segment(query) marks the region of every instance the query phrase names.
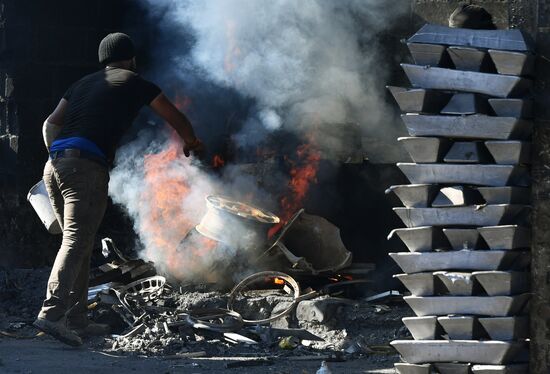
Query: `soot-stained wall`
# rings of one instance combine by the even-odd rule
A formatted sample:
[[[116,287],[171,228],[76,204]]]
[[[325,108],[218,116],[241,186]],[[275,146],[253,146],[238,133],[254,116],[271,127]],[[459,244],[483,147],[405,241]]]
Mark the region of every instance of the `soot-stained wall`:
[[[0,254],[0,266],[14,265],[24,267],[50,263],[59,243],[59,237],[49,236],[26,200],[27,191],[41,178],[42,169],[48,155],[41,139],[41,124],[70,84],[85,74],[97,69],[97,44],[105,34],[122,27],[127,1],[119,0],[57,1],[33,0],[0,0]]]

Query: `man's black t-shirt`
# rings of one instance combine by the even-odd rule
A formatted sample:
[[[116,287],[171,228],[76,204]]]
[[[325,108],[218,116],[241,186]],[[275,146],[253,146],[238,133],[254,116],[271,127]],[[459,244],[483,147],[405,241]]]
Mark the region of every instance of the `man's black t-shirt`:
[[[69,102],[65,115],[64,124],[61,131],[55,140],[76,137],[81,137],[91,141],[97,145],[111,161],[114,157],[116,147],[123,135],[130,126],[141,108],[149,103],[160,94],[161,90],[154,84],[145,80],[135,73],[126,69],[108,67],[108,68],[86,76],[75,83],[69,88],[63,97]]]

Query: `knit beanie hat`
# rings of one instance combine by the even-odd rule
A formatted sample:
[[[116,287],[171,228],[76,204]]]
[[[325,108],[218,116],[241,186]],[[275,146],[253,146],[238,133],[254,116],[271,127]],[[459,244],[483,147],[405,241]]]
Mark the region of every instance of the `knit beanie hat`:
[[[461,5],[453,12],[449,18],[449,27],[457,28],[480,29],[494,30],[496,27],[493,21],[493,17],[487,10],[480,6],[476,5]]]
[[[123,33],[112,33],[107,35],[100,43],[98,51],[99,62],[105,65],[112,62],[132,59],[135,55],[135,48],[133,43],[129,36]]]

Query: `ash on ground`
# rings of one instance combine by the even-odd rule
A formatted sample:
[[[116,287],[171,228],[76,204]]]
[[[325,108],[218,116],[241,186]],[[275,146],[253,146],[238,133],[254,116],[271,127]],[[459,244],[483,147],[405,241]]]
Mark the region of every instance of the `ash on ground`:
[[[161,293],[155,297],[137,302],[127,299],[127,303],[134,315],[120,306],[114,292],[106,288],[96,295],[95,300],[90,302],[90,317],[98,322],[111,324],[116,334],[103,338],[88,341],[88,346],[111,354],[182,358],[205,357],[252,357],[260,359],[293,358],[297,360],[315,357],[336,361],[363,358],[373,363],[390,365],[400,359],[389,345],[389,341],[410,336],[400,320],[412,312],[400,299],[382,299],[368,303],[365,298],[351,299],[327,296],[321,296],[301,301],[284,317],[264,325],[242,324],[231,327],[231,320],[223,316],[215,316],[201,328],[201,321],[190,319],[194,312],[224,310],[230,296],[229,292],[212,291],[205,287],[183,287],[176,285],[166,285]],[[40,307],[50,269],[35,270],[12,270],[0,272],[0,329],[4,332],[3,337],[23,335],[34,336],[36,332],[31,325]],[[265,319],[287,309],[292,303],[292,297],[277,290],[256,290],[235,304],[235,309],[246,319]],[[218,322],[222,328],[216,329]]]

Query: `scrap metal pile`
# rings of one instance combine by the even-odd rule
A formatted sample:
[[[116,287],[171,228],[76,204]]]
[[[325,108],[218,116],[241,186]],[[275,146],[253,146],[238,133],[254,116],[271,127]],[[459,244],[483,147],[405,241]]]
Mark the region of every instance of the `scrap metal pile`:
[[[416,64],[401,64],[414,88],[389,87],[404,114],[403,119],[411,137],[399,138],[415,163],[397,163],[412,184],[390,187],[406,207],[393,209],[408,228],[393,230],[406,245],[411,253],[390,253],[405,274],[396,275],[413,295],[404,298],[418,317],[402,319],[416,340],[397,340],[392,343],[406,362],[394,365],[400,374],[459,373],[527,373],[529,324],[525,309],[529,296],[530,237],[526,216],[530,199],[530,180],[529,171],[532,124],[532,100],[528,98],[533,83],[534,57],[528,41],[519,30],[468,30],[426,25],[408,40],[408,46]]]
[[[368,274],[374,268],[371,264],[351,264],[351,255],[342,244],[338,229],[325,219],[299,211],[269,239],[268,232],[280,220],[276,216],[258,208],[219,196],[208,196],[207,202],[208,211],[191,235],[201,235],[224,245],[236,248],[235,257],[246,262],[249,276],[240,275],[238,283],[227,292],[227,283],[204,283],[193,281],[184,284],[155,274],[153,264],[125,258],[110,239],[103,239],[103,255],[114,260],[95,270],[89,293],[89,306],[94,320],[115,326],[118,333],[107,340],[107,350],[179,358],[190,358],[235,355],[269,358],[291,355],[305,359],[340,359],[380,351],[385,354],[393,353],[388,341],[405,333],[398,324],[402,310],[397,307],[395,313],[381,303],[391,301],[396,295],[391,293],[380,299],[364,299]],[[383,314],[389,315],[386,329],[380,329],[377,319]],[[236,258],[227,258],[225,273],[235,270],[230,264]],[[185,245],[190,240],[189,235],[181,242]],[[217,266],[211,271],[224,271]],[[377,336],[372,330],[380,330]]]
[[[392,355],[393,351],[387,343],[395,337],[403,336],[405,331],[398,326],[404,307],[396,306],[393,311],[381,303],[390,303],[396,296],[390,293],[379,299],[351,299],[345,297],[350,285],[358,284],[343,281],[329,284],[315,291],[309,288],[303,290],[295,279],[287,274],[274,271],[264,271],[247,276],[229,292],[214,290],[212,285],[170,285],[163,276],[147,277],[125,285],[112,283],[91,288],[89,294],[90,311],[94,320],[118,327],[119,333],[106,339],[103,348],[114,353],[134,353],[167,358],[187,358],[236,356],[253,358],[256,365],[266,364],[277,358],[293,356],[296,360],[322,359],[329,360],[343,360],[373,353]],[[387,319],[384,328],[380,328],[380,319]]]

